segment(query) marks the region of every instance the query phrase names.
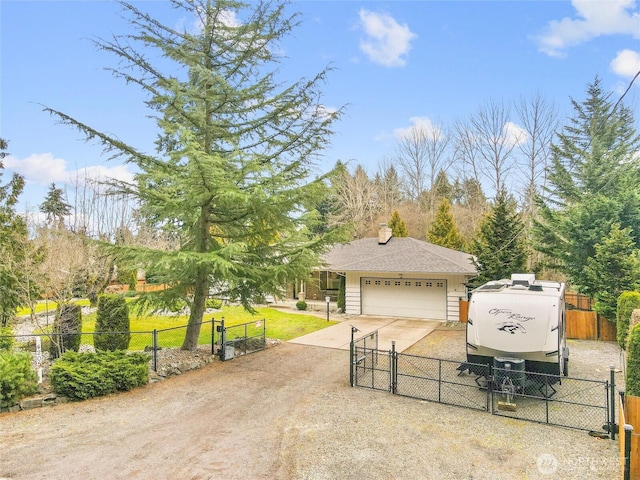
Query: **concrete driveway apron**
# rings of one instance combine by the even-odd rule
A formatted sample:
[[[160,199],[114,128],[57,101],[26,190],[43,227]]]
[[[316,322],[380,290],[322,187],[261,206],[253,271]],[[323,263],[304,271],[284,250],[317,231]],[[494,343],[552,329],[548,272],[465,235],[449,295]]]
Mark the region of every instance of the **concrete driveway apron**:
[[[396,341],[396,351],[401,352],[417,342],[433,331],[444,322],[435,320],[379,317],[375,316],[359,316],[321,330],[288,341],[293,343],[348,350],[351,338],[351,326],[358,328],[353,338],[357,339],[378,330],[378,348],[382,350],[391,350],[392,341]]]

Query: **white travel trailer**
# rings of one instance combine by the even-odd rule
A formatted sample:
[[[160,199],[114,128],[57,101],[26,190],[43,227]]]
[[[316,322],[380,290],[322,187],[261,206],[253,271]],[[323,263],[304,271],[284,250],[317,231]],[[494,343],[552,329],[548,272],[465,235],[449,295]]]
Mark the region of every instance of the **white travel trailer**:
[[[513,274],[511,278],[486,283],[472,291],[468,310],[466,346],[467,354],[467,362],[487,364],[500,367],[505,360],[511,364],[519,362],[527,372],[542,373],[556,375],[568,375],[569,352],[566,343],[565,306],[565,283],[535,280],[535,274]]]

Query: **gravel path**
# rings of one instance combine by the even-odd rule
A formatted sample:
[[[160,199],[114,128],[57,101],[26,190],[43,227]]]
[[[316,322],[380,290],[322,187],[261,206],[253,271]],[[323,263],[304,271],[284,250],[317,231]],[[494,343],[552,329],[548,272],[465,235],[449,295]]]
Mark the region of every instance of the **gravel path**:
[[[591,437],[585,432],[536,424],[469,410],[349,386],[349,354],[345,351],[285,343],[227,362],[214,361],[202,368],[122,394],[52,407],[0,415],[0,477],[27,479],[326,479],[563,479],[610,479],[619,477],[618,442]],[[596,379],[608,379],[608,366],[620,356],[615,344],[600,342],[572,342],[572,369],[591,373]],[[464,332],[458,328],[442,327],[411,348],[416,353],[456,358],[464,347]]]

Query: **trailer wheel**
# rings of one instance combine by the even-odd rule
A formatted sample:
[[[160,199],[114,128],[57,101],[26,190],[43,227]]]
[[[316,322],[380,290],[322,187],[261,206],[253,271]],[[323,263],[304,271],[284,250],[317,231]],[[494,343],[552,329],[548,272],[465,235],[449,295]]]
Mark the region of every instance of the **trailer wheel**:
[[[568,376],[569,366],[569,359],[568,357],[564,357],[563,360],[563,372],[564,376]]]

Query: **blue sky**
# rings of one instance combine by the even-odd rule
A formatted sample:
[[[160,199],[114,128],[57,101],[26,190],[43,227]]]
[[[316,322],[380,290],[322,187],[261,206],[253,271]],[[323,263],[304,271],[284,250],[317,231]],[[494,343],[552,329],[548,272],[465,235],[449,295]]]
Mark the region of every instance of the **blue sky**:
[[[399,134],[413,125],[450,125],[464,119],[490,100],[509,102],[538,93],[554,103],[564,117],[571,114],[570,97],[582,101],[586,87],[598,74],[605,89],[618,99],[640,67],[640,6],[635,0],[524,1],[293,1],[289,10],[302,13],[302,24],[281,45],[287,58],[281,68],[283,78],[311,77],[330,63],[334,68],[324,89],[327,108],[346,107],[343,119],[335,125],[336,135],[318,168],[325,171],[339,160],[363,164],[371,174],[393,157]],[[113,77],[104,67],[117,65],[115,58],[94,48],[90,39],[128,32],[119,4],[109,1],[22,1],[0,0],[0,137],[9,141],[10,156],[4,159],[5,173],[1,181],[6,182],[11,171],[21,173],[27,182],[22,204],[35,210],[53,181],[60,186],[75,178],[114,176],[123,179],[131,178],[132,167],[108,161],[98,145],[85,143],[78,132],[59,124],[42,110],[44,105],[58,109],[99,130],[110,132],[143,150],[152,150],[156,129],[143,104],[143,93]],[[170,8],[167,1],[132,2],[171,26],[193,22]],[[640,112],[640,80],[625,97],[626,104]]]

